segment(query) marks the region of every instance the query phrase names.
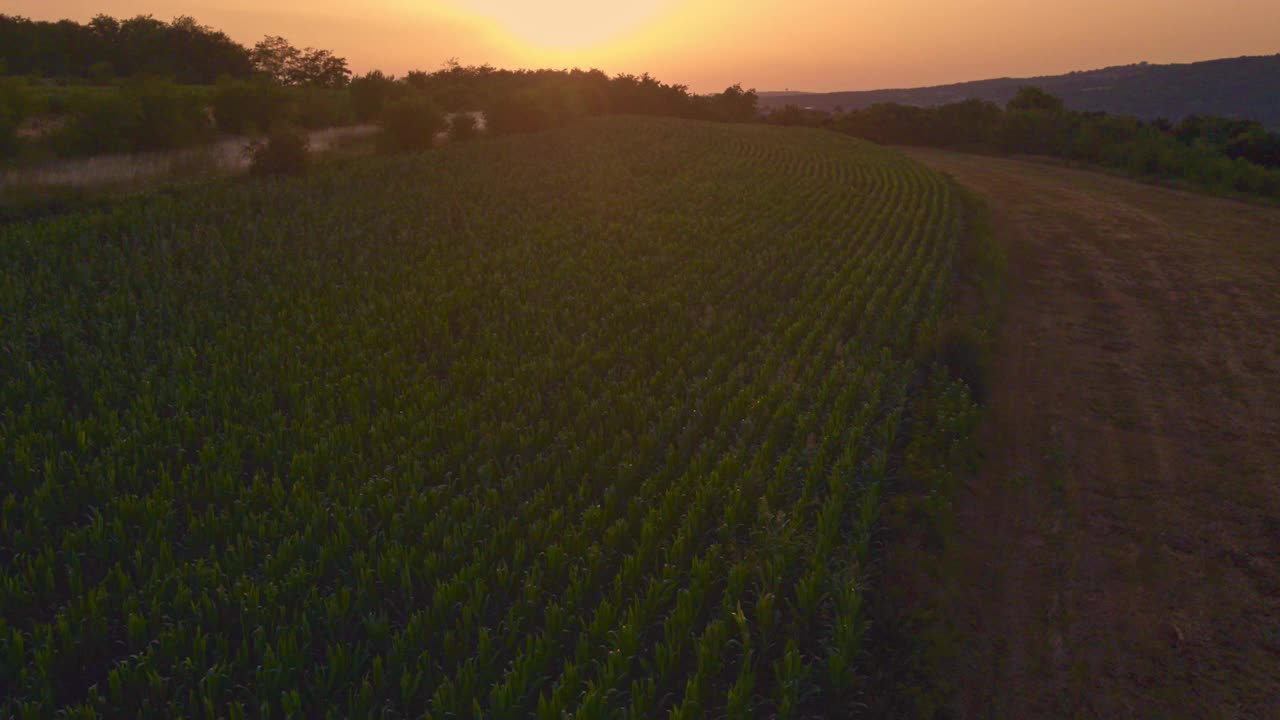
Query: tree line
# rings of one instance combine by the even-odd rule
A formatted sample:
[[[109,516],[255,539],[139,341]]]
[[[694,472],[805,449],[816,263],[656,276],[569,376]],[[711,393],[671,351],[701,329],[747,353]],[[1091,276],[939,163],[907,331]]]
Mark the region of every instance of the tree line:
[[[1280,198],[1280,136],[1255,121],[1193,114],[1176,122],[1165,119],[1144,121],[1132,116],[1068,110],[1063,100],[1036,87],[1024,87],[1004,106],[976,99],[930,107],[883,103],[852,111],[824,112],[790,105],[769,113],[764,120],[773,124],[823,127],[883,144],[924,145],[983,152],[1042,155],[1118,169],[1137,177],[1181,180],[1212,189]]]
[[[609,76],[598,70],[508,70],[449,62],[437,71],[416,70],[398,78],[376,70],[353,78],[346,60],[327,49],[297,48],[283,37],[267,35],[250,49],[187,16],[165,23],[145,15],[121,21],[101,14],[83,25],[69,20],[45,23],[0,14],[0,159],[22,156],[35,159],[93,154],[177,149],[211,141],[222,135],[261,135],[288,125],[294,132],[349,124],[381,122],[390,127],[405,128],[407,114],[418,113],[422,127],[440,128],[444,114],[483,110],[491,133],[528,132],[560,125],[579,117],[613,113],[662,115],[730,122],[750,122],[758,119],[757,95],[736,85],[711,97],[694,94],[684,85],[664,83],[647,74]],[[56,117],[46,133],[20,133],[25,122]]]
[[[451,61],[436,71],[416,70],[398,78],[376,70],[353,78],[345,59],[325,49],[294,47],[286,38],[270,35],[248,48],[187,16],[166,23],[147,16],[119,20],[102,14],[83,24],[67,20],[48,23],[0,14],[0,160],[24,154],[41,157],[172,149],[210,141],[223,134],[262,134],[283,127],[311,129],[361,122],[383,124],[393,145],[420,147],[423,136],[443,130],[446,114],[483,110],[492,133],[531,132],[564,124],[580,117],[613,113],[657,115],[725,122],[755,122],[822,127],[887,144],[922,144],[991,152],[1039,154],[1121,169],[1135,176],[1173,178],[1228,191],[1280,197],[1280,136],[1249,120],[1195,115],[1176,122],[1069,110],[1061,99],[1034,87],[1024,87],[1004,106],[977,99],[933,107],[880,103],[861,110],[828,112],[789,106],[761,115],[756,92],[735,85],[716,95],[699,95],[646,74],[608,75],[599,70],[508,70]],[[19,131],[24,122],[43,115],[58,115],[61,124],[37,139],[24,139]],[[50,92],[49,82],[72,83],[65,93]],[[80,91],[93,84],[109,86],[101,92]]]
[[[121,20],[102,14],[83,24],[71,20],[39,21],[13,15],[0,15],[0,61],[6,73],[64,80],[102,81],[119,76],[126,77],[145,74],[170,77],[183,84],[210,84],[220,76],[247,77],[255,70],[249,50],[222,33],[185,16],[166,23],[147,15]]]

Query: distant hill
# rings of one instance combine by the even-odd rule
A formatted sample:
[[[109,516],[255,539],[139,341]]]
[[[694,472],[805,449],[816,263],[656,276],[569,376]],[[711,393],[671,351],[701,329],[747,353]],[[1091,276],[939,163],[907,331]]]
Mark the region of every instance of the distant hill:
[[[922,88],[806,94],[760,92],[761,105],[767,108],[792,104],[824,110],[851,110],[887,102],[930,107],[975,97],[1003,104],[1013,97],[1020,86],[1035,85],[1064,99],[1070,109],[1135,115],[1145,119],[1164,117],[1175,121],[1190,114],[1208,114],[1256,120],[1273,129],[1280,129],[1280,54],[1165,65],[1142,63],[1059,75],[1024,78],[1001,78]]]

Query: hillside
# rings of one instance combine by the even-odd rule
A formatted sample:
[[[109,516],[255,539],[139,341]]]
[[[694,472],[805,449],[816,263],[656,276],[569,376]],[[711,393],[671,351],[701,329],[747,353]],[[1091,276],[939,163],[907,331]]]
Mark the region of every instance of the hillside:
[[[0,530],[0,716],[442,717],[847,717],[864,705],[874,656],[864,635],[881,491],[910,437],[912,468],[927,472],[933,447],[946,477],[977,417],[962,385],[923,375],[920,360],[949,299],[962,208],[948,180],[895,152],[828,132],[617,117],[538,134],[456,144],[418,155],[368,158],[299,179],[232,181],[128,203],[110,212],[0,228],[0,466],[5,475]]]
[[[930,106],[977,98],[1004,104],[1024,85],[1034,85],[1064,99],[1069,109],[1129,114],[1145,119],[1164,117],[1175,121],[1191,114],[1208,114],[1256,120],[1273,129],[1280,129],[1280,54],[1272,56],[1241,57],[1184,64],[1136,64],[1052,76],[990,79],[924,88],[806,94],[760,93],[762,106],[773,107],[792,104],[826,110],[842,107],[846,110],[860,109],[878,103]]]

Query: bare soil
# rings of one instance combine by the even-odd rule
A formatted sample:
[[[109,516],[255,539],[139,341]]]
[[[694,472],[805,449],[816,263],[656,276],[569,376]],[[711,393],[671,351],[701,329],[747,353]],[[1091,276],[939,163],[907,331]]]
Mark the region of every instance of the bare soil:
[[[984,469],[956,500],[956,530],[947,550],[949,607],[962,637],[950,670],[957,693],[955,715],[964,718],[1280,718],[1280,210],[1161,188],[1100,174],[1022,161],[910,148],[908,154],[946,173],[984,197],[1008,261],[1008,295],[981,444]]]

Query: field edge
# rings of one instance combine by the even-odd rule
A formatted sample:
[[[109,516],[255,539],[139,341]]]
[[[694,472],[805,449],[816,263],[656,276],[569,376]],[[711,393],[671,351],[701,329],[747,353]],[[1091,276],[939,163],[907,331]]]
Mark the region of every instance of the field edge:
[[[996,239],[985,201],[947,176],[961,202],[963,223],[955,258],[950,303],[933,337],[923,342],[918,372],[907,407],[904,436],[895,449],[893,464],[898,470],[887,492],[874,557],[876,580],[869,598],[871,673],[867,679],[867,717],[926,718],[951,717],[956,695],[951,667],[958,659],[963,631],[950,611],[958,578],[947,549],[955,527],[954,499],[958,490],[977,477],[981,463],[979,441],[1005,297],[1006,258]]]

